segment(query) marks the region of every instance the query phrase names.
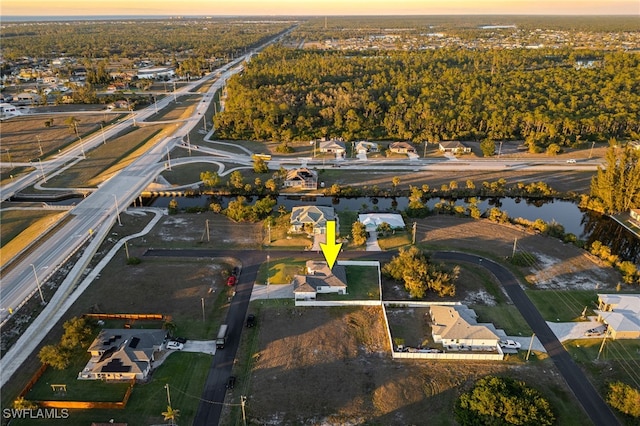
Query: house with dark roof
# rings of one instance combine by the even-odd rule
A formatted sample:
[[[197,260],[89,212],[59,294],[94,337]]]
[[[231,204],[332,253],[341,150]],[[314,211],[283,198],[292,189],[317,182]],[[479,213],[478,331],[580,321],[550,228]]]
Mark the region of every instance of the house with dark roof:
[[[324,234],[326,231],[326,221],[336,221],[336,229],[339,229],[339,223],[333,207],[323,206],[297,206],[292,209],[290,221],[291,224],[290,231],[298,233],[301,232],[307,232],[313,234]]]
[[[293,169],[288,171],[284,181],[284,187],[287,187],[303,189],[317,189],[318,175],[316,171],[303,167],[304,168]]]
[[[78,375],[79,380],[129,380],[134,379],[141,380],[146,379],[151,369],[151,365],[154,360],[155,353],[163,349],[167,334],[166,330],[150,329],[103,329],[89,347],[91,358],[85,367]]]
[[[444,141],[439,143],[439,150],[442,152],[447,152],[455,154],[471,153],[471,148],[466,145],[462,142],[458,141]]]
[[[325,293],[346,294],[347,290],[346,270],[344,265],[335,264],[332,270],[329,268],[326,262],[310,260],[306,262],[306,275],[295,275],[292,281],[294,289],[294,298],[297,300],[315,300],[318,293]]]

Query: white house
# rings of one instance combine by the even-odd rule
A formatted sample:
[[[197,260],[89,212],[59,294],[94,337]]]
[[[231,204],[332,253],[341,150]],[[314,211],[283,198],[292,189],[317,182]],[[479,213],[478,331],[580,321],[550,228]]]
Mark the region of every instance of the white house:
[[[442,152],[448,152],[456,154],[471,153],[471,148],[467,146],[463,143],[459,141],[445,141],[439,143],[439,150]]]
[[[490,350],[497,349],[500,338],[494,325],[489,323],[476,323],[477,316],[473,310],[463,305],[431,305],[430,311],[432,334],[435,343],[440,343],[449,350]]]
[[[387,213],[371,213],[367,214],[358,214],[358,221],[364,224],[366,228],[367,232],[375,232],[379,225],[383,223],[389,224],[392,229],[405,229],[405,224],[403,219],[400,214]]]
[[[322,153],[334,153],[337,155],[344,155],[346,151],[345,145],[343,141],[335,140],[328,141],[323,141],[319,142],[319,151]]]
[[[78,375],[79,380],[117,380],[146,379],[151,369],[151,364],[157,351],[163,349],[167,334],[166,330],[150,329],[104,329],[99,334],[88,349],[91,354],[91,358],[85,367]]]
[[[640,294],[598,294],[598,310],[594,311],[598,314],[598,321],[602,322],[608,325],[608,335],[614,339],[640,339]]]
[[[343,265],[335,264],[332,270],[329,268],[326,262],[310,260],[306,262],[306,275],[295,275],[292,281],[294,288],[294,296],[296,300],[315,300],[317,293],[327,293],[346,294],[347,289],[346,270]]]

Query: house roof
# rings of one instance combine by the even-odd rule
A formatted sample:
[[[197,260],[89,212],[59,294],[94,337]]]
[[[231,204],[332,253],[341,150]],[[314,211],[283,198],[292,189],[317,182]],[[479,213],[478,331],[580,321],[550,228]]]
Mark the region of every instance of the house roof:
[[[494,324],[478,324],[475,319],[476,317],[475,312],[465,306],[460,305],[450,306],[432,305],[430,308],[431,316],[434,323],[432,326],[432,334],[441,336],[444,339],[491,339],[499,340]]]
[[[317,179],[317,172],[313,170],[306,168],[299,168],[297,169],[293,169],[288,171],[286,177],[286,181],[295,180],[299,180],[304,181],[310,178]]]
[[[89,363],[91,371],[98,373],[107,373],[130,372],[139,373],[144,372],[153,356],[153,352],[163,344],[167,331],[155,329],[151,330],[131,329],[103,329],[89,347],[88,352],[96,352],[100,354],[99,359]]]
[[[324,287],[347,288],[346,271],[345,266],[336,264],[331,270],[326,262],[310,260],[306,262],[306,266],[308,273],[307,275],[296,275],[293,280],[294,286],[294,293],[309,292],[315,292],[318,287]]]
[[[379,225],[383,223],[387,223],[393,228],[404,228],[405,226],[404,220],[400,214],[384,213],[373,213],[369,214],[358,214],[358,221],[364,224],[368,232],[376,229]]]
[[[463,142],[459,141],[444,141],[439,143],[439,146],[443,149],[449,149],[464,148],[468,148]]]
[[[298,207],[293,207],[291,215],[290,223],[296,225],[309,223],[316,227],[323,227],[326,225],[326,221],[331,220],[335,220],[335,213],[333,207],[323,206],[296,206]]]
[[[611,310],[607,311],[596,311],[603,319],[606,323],[616,331],[640,331],[640,294],[597,294],[601,302],[611,306]]]
[[[400,142],[394,142],[389,145],[389,149],[400,149],[415,150],[415,149],[412,145],[407,142],[402,141]]]
[[[338,149],[345,150],[345,145],[343,141],[333,140],[329,140],[331,141],[323,141],[319,143],[319,149],[330,149],[334,150]]]
[[[356,145],[355,149],[358,150],[365,150],[371,148],[377,148],[377,143],[370,142],[366,141],[359,141]]]

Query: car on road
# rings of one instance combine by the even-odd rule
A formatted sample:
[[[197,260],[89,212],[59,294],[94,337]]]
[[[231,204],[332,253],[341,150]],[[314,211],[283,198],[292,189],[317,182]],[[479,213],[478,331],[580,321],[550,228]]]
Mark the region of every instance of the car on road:
[[[180,343],[176,341],[169,341],[166,346],[167,349],[172,350],[181,350],[184,348],[184,344]]]
[[[236,377],[234,376],[230,376],[227,381],[226,385],[226,389],[230,389],[230,390],[234,388],[236,380]]]
[[[506,339],[508,340],[501,340],[499,343],[502,348],[507,349],[520,349],[521,345],[520,343],[510,339]]]
[[[246,327],[250,328],[254,326],[256,321],[256,318],[254,314],[249,314],[246,321]]]
[[[570,159],[566,160],[566,163],[573,164],[577,163],[576,162],[576,160],[574,159]]]
[[[230,287],[235,285],[237,281],[237,279],[236,277],[232,275],[233,276],[229,276],[227,280],[227,286],[231,286]]]

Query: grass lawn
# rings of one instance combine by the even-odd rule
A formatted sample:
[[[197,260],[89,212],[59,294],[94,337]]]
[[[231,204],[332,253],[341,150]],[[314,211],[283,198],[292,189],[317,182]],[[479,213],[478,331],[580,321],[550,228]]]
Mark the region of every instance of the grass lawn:
[[[122,383],[88,380],[77,380],[78,373],[83,369],[90,358],[90,353],[83,351],[75,354],[69,367],[63,370],[57,370],[51,367],[46,370],[31,390],[27,394],[25,398],[29,400],[53,400],[76,401],[103,401],[112,402],[121,401],[129,385],[129,382]],[[66,395],[55,395],[52,390],[51,384],[65,384],[67,387]]]
[[[587,308],[586,315],[594,315],[593,310],[596,306],[597,300],[597,292],[594,290],[563,290],[559,291],[553,290],[527,290],[527,294],[541,314],[545,320],[565,322],[572,321],[579,321],[582,313],[585,307]]]
[[[532,335],[532,331],[516,307],[512,305],[498,305],[494,306],[480,305],[472,305],[471,307],[478,315],[478,322],[488,322],[492,323],[498,328],[503,329],[509,335],[528,336]]]
[[[354,211],[337,211],[338,218],[339,224],[339,228],[338,232],[341,237],[350,237],[353,224],[358,221],[358,212]]]
[[[317,300],[380,300],[380,292],[378,272],[377,267],[365,266],[358,266],[350,265],[346,266],[347,284],[347,290],[348,294],[344,295],[339,295],[331,293],[327,294],[317,294]]]
[[[304,271],[306,260],[294,258],[285,258],[267,263],[264,263],[260,266],[256,280],[257,283],[267,283],[267,273],[269,277],[269,284],[273,285],[284,284],[290,284],[294,275],[304,273]]]
[[[391,234],[386,236],[378,237],[378,244],[382,250],[389,250],[398,248],[406,246],[411,243],[411,235],[407,232],[400,231],[396,231],[396,234]]]
[[[168,357],[158,369],[154,372],[153,377],[149,383],[135,385],[127,406],[124,410],[69,410],[69,419],[16,420],[12,421],[11,425],[66,425],[73,424],[78,425],[91,424],[91,422],[108,422],[111,418],[118,422],[126,422],[131,425],[164,424],[162,413],[167,407],[167,391],[164,385],[168,384],[173,408],[181,411],[177,424],[189,425],[193,423],[206,377],[212,359],[211,355],[197,353],[175,352]],[[96,382],[92,383],[97,386]]]

